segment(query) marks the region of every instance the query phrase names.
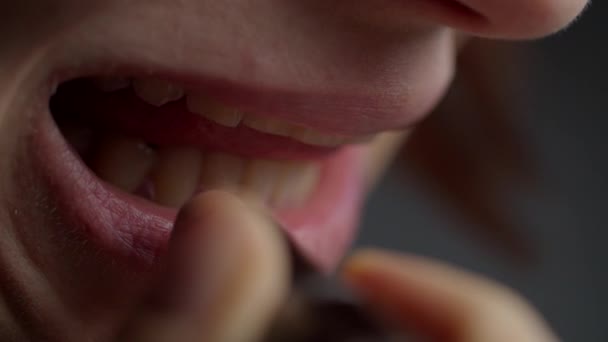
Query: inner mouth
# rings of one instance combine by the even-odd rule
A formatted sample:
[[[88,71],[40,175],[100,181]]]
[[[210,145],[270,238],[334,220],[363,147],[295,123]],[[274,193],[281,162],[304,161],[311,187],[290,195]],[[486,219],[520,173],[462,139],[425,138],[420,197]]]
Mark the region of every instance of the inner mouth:
[[[234,108],[217,103],[206,97],[161,80],[98,77],[78,79],[62,84],[51,99],[51,112],[56,123],[71,148],[100,179],[122,190],[166,207],[178,208],[197,192],[217,189],[233,192],[277,209],[289,209],[304,206],[318,187],[321,176],[324,156],[346,144],[358,142],[363,139],[321,133],[308,128],[244,113]],[[191,126],[184,129],[172,125],[184,117]],[[247,141],[251,136],[260,138]]]

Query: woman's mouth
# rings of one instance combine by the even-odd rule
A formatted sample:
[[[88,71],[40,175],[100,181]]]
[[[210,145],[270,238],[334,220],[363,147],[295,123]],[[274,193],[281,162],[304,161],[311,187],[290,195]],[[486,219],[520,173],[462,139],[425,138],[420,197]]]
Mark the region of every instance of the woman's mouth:
[[[251,114],[219,102],[202,91],[159,79],[130,77],[87,77],[63,83],[51,99],[51,115],[43,120],[32,145],[41,172],[56,198],[58,208],[68,221],[102,249],[130,263],[152,265],[164,252],[177,209],[198,192],[220,189],[233,192],[264,205],[285,228],[288,234],[311,260],[324,269],[330,270],[343,254],[353,236],[365,188],[363,158],[366,147],[358,143],[371,141],[370,135],[355,135],[333,134],[283,120]]]

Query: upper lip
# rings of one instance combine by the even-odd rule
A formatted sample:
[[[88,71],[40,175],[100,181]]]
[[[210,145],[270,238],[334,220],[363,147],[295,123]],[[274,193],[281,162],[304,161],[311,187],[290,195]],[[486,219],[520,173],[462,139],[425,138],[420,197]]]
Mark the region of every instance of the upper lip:
[[[194,70],[188,72],[176,71],[176,66],[159,65],[147,68],[145,63],[126,64],[112,71],[112,75],[140,75],[147,78],[150,74],[141,71],[154,68],[154,77],[185,85],[207,94],[214,99],[236,109],[262,117],[268,117],[307,127],[330,134],[338,134],[351,137],[368,136],[390,130],[400,130],[408,128],[424,116],[431,104],[412,103],[410,94],[406,91],[398,92],[390,92],[380,89],[375,93],[335,90],[312,90],[306,91],[268,87],[257,84],[245,84],[213,77]],[[99,76],[107,73],[106,62],[63,73],[59,83],[73,78],[85,76]],[[114,65],[120,62],[115,61],[107,64]]]
[[[85,42],[91,46],[66,46],[55,49],[63,52],[58,63],[66,65],[54,79],[62,81],[79,77],[109,75],[107,76],[153,77],[201,91],[225,105],[262,117],[268,117],[311,128],[320,132],[348,136],[372,135],[383,131],[407,129],[424,116],[442,95],[452,75],[451,63],[445,61],[448,33],[440,31],[421,48],[429,50],[430,58],[422,57],[422,53],[414,54],[416,60],[405,66],[403,62],[395,62],[395,55],[374,56],[382,65],[374,65],[372,70],[356,70],[362,65],[344,66],[344,71],[353,74],[332,78],[331,73],[340,73],[342,68],[336,65],[336,70],[326,71],[319,75],[311,75],[311,80],[292,80],[280,75],[271,67],[251,56],[239,58],[231,62],[217,61],[217,56],[197,56],[197,50],[191,53],[194,57],[185,52],[167,52],[167,50],[183,50],[187,47],[168,46],[141,36],[131,37],[127,34],[123,37],[112,36],[98,41]],[[88,48],[95,51],[120,50],[120,54],[102,53],[73,68],[73,54]],[[408,53],[409,47],[403,51],[394,52],[400,57]],[[356,57],[348,57],[356,60],[348,63],[360,64]],[[234,64],[244,65],[237,71]],[[209,63],[202,57],[208,57]]]

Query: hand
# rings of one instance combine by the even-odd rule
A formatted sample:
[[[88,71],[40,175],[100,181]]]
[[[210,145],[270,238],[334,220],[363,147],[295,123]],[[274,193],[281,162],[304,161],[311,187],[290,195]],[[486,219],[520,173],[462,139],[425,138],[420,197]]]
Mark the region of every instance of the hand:
[[[161,307],[144,302],[124,330],[120,340],[132,342],[187,342],[194,341],[217,342],[253,342],[259,340],[267,329],[288,292],[289,276],[288,254],[278,232],[255,211],[235,197],[224,193],[210,192],[196,198],[180,212],[170,246],[169,263],[163,293],[171,293],[169,305]],[[380,251],[369,250],[358,252],[347,261],[343,273],[346,280],[368,303],[389,321],[393,321],[405,331],[431,340],[473,342],[501,341],[536,342],[557,340],[537,313],[520,297],[500,284],[423,258]]]
[[[345,279],[368,302],[370,306],[408,332],[432,341],[487,342],[542,342],[558,340],[535,310],[513,291],[492,281],[440,263],[418,257],[373,250],[359,252],[349,259],[344,270]]]
[[[286,247],[279,233],[256,212],[235,197],[222,192],[208,192],[194,199],[182,209],[177,219],[169,250],[169,264],[165,282],[170,285],[161,288],[162,292],[171,294],[169,304],[161,307],[144,303],[124,331],[119,341],[132,342],[186,342],[194,341],[217,342],[241,342],[256,341],[263,335],[289,290],[289,261]]]

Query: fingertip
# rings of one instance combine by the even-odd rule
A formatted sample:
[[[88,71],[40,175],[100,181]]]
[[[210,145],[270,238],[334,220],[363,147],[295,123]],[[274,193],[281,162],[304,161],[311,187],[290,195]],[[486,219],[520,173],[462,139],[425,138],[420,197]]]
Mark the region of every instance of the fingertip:
[[[176,226],[185,222],[195,222],[201,225],[209,221],[214,221],[226,214],[226,210],[234,210],[235,212],[239,209],[243,209],[243,203],[238,197],[226,191],[213,190],[199,193],[186,203],[179,211],[176,221]]]
[[[494,340],[517,341],[557,341],[550,329],[535,309],[513,290],[492,280],[446,264],[417,256],[400,254],[370,249],[365,249],[354,254],[344,263],[343,274],[346,282],[357,291],[368,304],[386,317],[392,318],[396,324],[417,334],[439,340],[488,341]]]
[[[389,270],[393,264],[397,263],[400,259],[396,253],[372,248],[365,248],[357,251],[347,258],[342,268],[342,274],[345,279],[350,282],[356,282],[373,274],[381,273]]]
[[[200,330],[206,341],[246,341],[253,340],[264,332],[287,293],[289,282],[289,260],[287,247],[278,229],[264,210],[252,203],[247,202],[233,194],[221,191],[208,191],[194,197],[181,209],[177,218],[170,248],[170,258],[175,269],[185,271],[190,274],[197,274],[196,279],[186,279],[180,283],[189,282],[189,288],[195,287],[188,297],[199,308],[202,324]]]
[[[342,274],[348,279],[355,278],[369,270],[371,265],[373,265],[374,259],[378,253],[375,249],[363,249],[355,252],[346,259],[342,267]]]

